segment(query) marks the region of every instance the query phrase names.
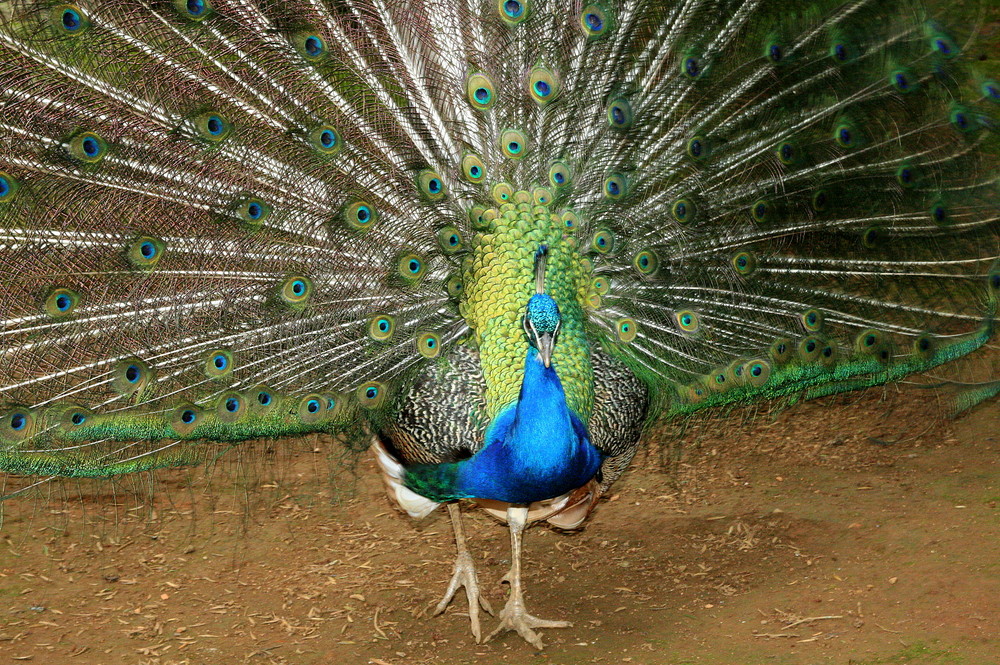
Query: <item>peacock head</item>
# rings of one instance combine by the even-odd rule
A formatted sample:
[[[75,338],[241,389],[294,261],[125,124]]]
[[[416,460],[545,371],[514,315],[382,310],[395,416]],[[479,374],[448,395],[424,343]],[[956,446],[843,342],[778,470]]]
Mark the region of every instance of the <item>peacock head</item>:
[[[555,300],[545,293],[545,273],[548,250],[547,246],[543,245],[536,250],[534,265],[536,292],[529,300],[523,319],[523,326],[529,342],[538,352],[540,358],[546,368],[550,367],[553,352],[561,321],[559,309]]]
[[[523,319],[523,325],[529,342],[538,352],[539,356],[545,367],[550,367],[553,352],[561,321],[558,305],[552,297],[543,293],[539,293],[532,296],[529,301]]]

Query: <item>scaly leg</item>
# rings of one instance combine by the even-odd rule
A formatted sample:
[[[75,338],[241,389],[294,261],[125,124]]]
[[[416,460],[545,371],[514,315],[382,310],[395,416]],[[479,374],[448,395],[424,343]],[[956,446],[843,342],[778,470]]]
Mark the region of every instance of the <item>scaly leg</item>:
[[[442,614],[461,586],[465,586],[468,598],[471,629],[477,643],[481,642],[481,629],[479,619],[479,605],[491,615],[495,614],[488,601],[481,594],[474,562],[467,548],[460,509],[458,503],[449,503],[448,509],[454,530],[457,549],[457,555],[453,570],[453,575],[444,596],[434,609],[432,616]]]
[[[507,511],[507,520],[511,535],[512,565],[510,572],[503,578],[510,583],[510,594],[507,602],[499,616],[501,623],[487,638],[487,642],[501,632],[513,630],[539,650],[545,648],[541,638],[533,629],[538,628],[554,628],[571,627],[573,623],[566,621],[550,621],[537,618],[527,613],[525,608],[521,580],[521,546],[522,534],[526,526],[528,506],[510,506]]]

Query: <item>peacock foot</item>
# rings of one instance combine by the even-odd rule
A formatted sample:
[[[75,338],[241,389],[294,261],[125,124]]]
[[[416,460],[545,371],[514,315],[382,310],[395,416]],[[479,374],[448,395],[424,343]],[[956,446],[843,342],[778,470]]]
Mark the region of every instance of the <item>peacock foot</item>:
[[[563,628],[572,627],[572,623],[568,621],[557,621],[540,619],[527,613],[523,600],[523,596],[513,592],[499,616],[500,624],[486,637],[487,642],[497,635],[507,631],[516,631],[520,636],[539,650],[545,649],[540,635],[534,630],[540,628]]]
[[[454,598],[460,587],[465,587],[469,605],[469,615],[472,633],[477,643],[482,642],[482,635],[479,617],[479,606],[491,615],[495,614],[488,600],[481,593],[475,566],[472,558],[468,551],[460,551],[456,558],[451,580],[443,597],[433,610],[432,616],[440,615]]]

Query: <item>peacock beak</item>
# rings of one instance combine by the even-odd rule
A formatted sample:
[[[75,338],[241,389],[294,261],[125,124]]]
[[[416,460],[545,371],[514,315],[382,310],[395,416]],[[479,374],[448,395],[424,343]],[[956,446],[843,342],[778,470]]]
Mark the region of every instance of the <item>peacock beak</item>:
[[[551,366],[551,360],[554,348],[555,340],[555,336],[550,333],[542,333],[537,336],[536,340],[538,353],[545,367],[548,368]]]

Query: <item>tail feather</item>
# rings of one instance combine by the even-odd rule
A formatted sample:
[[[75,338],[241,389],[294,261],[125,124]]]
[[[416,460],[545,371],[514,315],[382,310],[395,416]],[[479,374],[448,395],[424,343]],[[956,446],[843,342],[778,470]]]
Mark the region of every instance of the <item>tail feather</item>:
[[[589,338],[630,365],[671,413],[792,393],[814,395],[892,380],[972,351],[987,339],[1000,287],[1000,200],[996,122],[1000,88],[918,0],[822,0],[802,5],[757,0],[436,2],[147,2],[118,0],[69,6],[13,1],[0,10],[0,262],[7,287],[0,295],[0,400],[5,402],[0,466],[51,472],[109,473],[198,459],[216,442],[335,429],[391,417],[392,396],[422,367],[487,324],[464,290],[488,293],[495,285],[481,267],[501,251],[535,251],[539,240],[527,234],[490,247],[496,219],[524,213],[559,222],[582,256],[574,258]]]

